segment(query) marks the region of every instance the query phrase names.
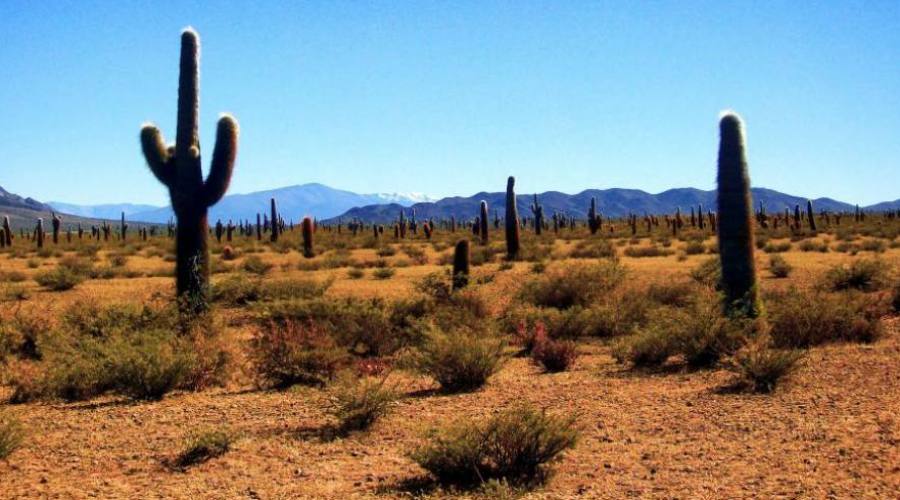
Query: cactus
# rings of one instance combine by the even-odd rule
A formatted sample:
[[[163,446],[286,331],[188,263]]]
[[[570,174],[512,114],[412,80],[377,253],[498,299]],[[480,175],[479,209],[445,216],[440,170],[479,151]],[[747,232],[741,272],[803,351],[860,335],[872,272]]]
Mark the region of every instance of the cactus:
[[[209,253],[207,241],[208,226],[207,215],[208,209],[223,197],[231,180],[238,142],[238,123],[229,115],[223,115],[218,122],[216,141],[209,174],[204,182],[202,175],[198,126],[199,104],[199,37],[193,29],[189,28],[182,32],[181,41],[176,141],[174,147],[166,147],[160,130],[154,125],[145,125],[141,132],[142,148],[149,167],[160,182],[167,186],[177,219],[176,244],[176,289],[178,296],[186,299],[191,312],[199,312],[207,308],[209,273]]]
[[[597,214],[596,205],[596,201],[595,197],[591,197],[590,207],[588,213],[588,226],[591,234],[595,234],[601,228],[602,224],[602,218]]]
[[[59,240],[59,236],[62,219],[55,213],[51,212],[52,237],[53,244],[57,244]]]
[[[218,243],[221,243],[222,236],[224,232],[224,227],[221,221],[222,220],[217,220],[216,224],[215,225],[214,233]]]
[[[697,216],[697,220],[699,229],[703,230],[705,226],[703,210],[703,208],[702,204],[699,204],[698,207]]]
[[[453,261],[452,282],[452,287],[454,290],[463,288],[468,285],[470,261],[469,239],[461,239],[456,243]]]
[[[126,236],[128,227],[128,225],[125,220],[125,216],[124,212],[121,213],[120,226],[120,237],[123,242],[126,240]]]
[[[38,217],[37,221],[34,235],[34,239],[36,242],[38,248],[43,248],[44,238],[44,234],[43,219]]]
[[[10,224],[9,217],[4,215],[3,222],[3,228],[5,235],[4,237],[6,245],[12,247],[12,232]]]
[[[518,256],[520,244],[519,239],[519,221],[516,203],[516,198],[514,188],[515,178],[511,175],[508,179],[506,194],[505,219],[505,232],[507,248],[507,258],[513,260]]]
[[[742,122],[739,116],[733,113],[727,113],[720,119],[720,142],[718,158],[718,173],[717,177],[718,189],[717,199],[719,218],[719,249],[722,272],[722,285],[725,295],[725,310],[729,315],[742,314],[752,317],[757,316],[760,311],[754,259],[754,240],[750,191],[750,183],[748,175]]]
[[[304,217],[301,224],[302,242],[302,253],[305,258],[311,258],[315,256],[313,245],[313,236],[314,226],[311,217]]]
[[[544,220],[543,215],[543,208],[538,201],[537,194],[534,194],[534,200],[531,206],[531,210],[534,216],[534,226],[536,235],[541,235]]]
[[[277,204],[274,197],[270,199],[270,223],[271,227],[270,240],[272,243],[277,242],[279,235],[280,231],[280,227],[278,223],[279,217],[277,208]]]
[[[811,200],[807,200],[807,217],[809,225],[810,230],[813,232],[817,232],[815,218],[812,204]]]
[[[487,202],[483,199],[480,203],[479,233],[481,240],[481,245],[487,245],[489,240],[488,224],[488,209]]]
[[[401,209],[399,216],[399,234],[400,238],[405,238],[407,230],[407,225],[403,209]]]

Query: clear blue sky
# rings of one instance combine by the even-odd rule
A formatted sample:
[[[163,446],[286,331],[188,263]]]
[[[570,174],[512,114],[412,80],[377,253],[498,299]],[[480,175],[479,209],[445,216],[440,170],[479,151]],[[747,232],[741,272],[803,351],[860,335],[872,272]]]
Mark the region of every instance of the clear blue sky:
[[[242,132],[232,194],[315,181],[358,192],[417,191],[439,196],[503,190],[506,176],[517,175],[519,192],[627,187],[656,192],[675,187],[714,188],[718,114],[729,107],[746,119],[752,184],[806,196],[827,196],[863,205],[900,196],[900,2],[785,1],[499,2],[219,2],[0,1],[0,187],[40,199],[81,203],[130,202],[167,203],[167,193],[146,168],[138,144],[139,126],[148,119],[161,125],[168,140],[174,139],[179,32],[192,24],[201,35],[201,141],[210,153],[218,112],[234,112]]]

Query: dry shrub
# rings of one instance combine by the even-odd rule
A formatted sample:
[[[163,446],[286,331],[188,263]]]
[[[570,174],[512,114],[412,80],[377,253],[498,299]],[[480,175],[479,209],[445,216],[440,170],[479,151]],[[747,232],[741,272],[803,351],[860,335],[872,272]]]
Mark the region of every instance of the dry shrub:
[[[559,460],[563,452],[573,447],[579,438],[573,417],[564,418],[552,416],[525,406],[520,406],[503,412],[483,422],[461,420],[445,428],[433,430],[425,437],[429,441],[411,453],[410,457],[442,483],[463,486],[472,486],[493,479],[500,479],[516,485],[531,486],[542,483],[549,475],[549,465]]]
[[[615,259],[617,255],[616,251],[612,244],[607,240],[603,239],[595,239],[589,240],[585,239],[578,242],[569,254],[570,258],[588,259],[607,258],[611,258]]]
[[[273,264],[263,261],[258,255],[250,255],[244,259],[241,265],[241,269],[249,273],[261,276],[267,274],[273,268]]]
[[[318,281],[310,279],[295,279],[265,280],[248,276],[244,274],[238,274],[217,282],[212,287],[210,300],[232,306],[239,306],[261,301],[269,301],[293,299],[308,299],[321,297],[332,284],[333,280]]]
[[[496,338],[485,324],[481,328],[473,329],[462,327],[446,331],[432,330],[414,357],[413,364],[418,371],[435,379],[444,391],[453,393],[471,391],[482,387],[487,381],[502,365],[504,344],[501,340]]]
[[[836,341],[871,342],[881,336],[883,329],[879,318],[886,313],[887,306],[878,298],[856,293],[829,293],[821,291],[804,291],[792,288],[786,291],[767,293],[766,302],[772,339],[776,347],[808,347]]]
[[[626,256],[634,258],[657,257],[672,255],[675,252],[666,248],[661,248],[655,245],[650,246],[630,246],[625,249],[624,252]]]
[[[250,356],[254,364],[259,384],[266,387],[285,388],[295,384],[314,385],[323,386],[350,362],[349,354],[339,346],[320,324],[312,321],[297,321],[288,319],[284,321],[269,321],[260,325],[251,342]]]
[[[60,265],[52,270],[41,272],[36,274],[34,279],[40,285],[52,291],[65,291],[73,288],[84,281],[84,276],[72,270],[71,268]]]
[[[781,256],[776,254],[770,257],[769,262],[769,270],[775,278],[787,278],[794,268]]]
[[[21,425],[18,420],[6,414],[0,413],[0,460],[5,460],[21,445],[23,438],[23,433]]]
[[[574,341],[566,340],[555,340],[548,337],[542,323],[539,323],[535,329],[531,353],[532,360],[547,371],[553,373],[567,370],[574,362],[577,357],[577,347]]]
[[[891,265],[879,259],[859,259],[854,261],[848,266],[841,264],[828,269],[824,277],[825,286],[834,291],[853,289],[864,291],[874,291],[883,289],[889,286],[891,282]]]
[[[737,375],[736,387],[762,393],[769,393],[773,391],[781,380],[795,370],[803,356],[803,351],[795,349],[780,349],[771,347],[769,338],[765,335],[761,335],[750,341],[732,357],[727,367]]]
[[[187,438],[184,447],[175,460],[174,465],[183,469],[193,465],[197,465],[223,455],[228,452],[236,439],[235,434],[227,430],[217,429],[211,429],[198,432],[191,435]]]
[[[342,434],[368,429],[375,421],[387,414],[392,403],[397,399],[398,395],[393,388],[386,386],[387,376],[377,379],[370,377],[358,378],[346,372],[330,389],[330,406],[328,412],[338,420],[338,432]]]
[[[607,261],[589,264],[584,264],[552,268],[540,276],[531,280],[524,285],[519,294],[520,300],[538,306],[565,309],[575,306],[586,307],[599,300],[605,294],[613,290],[624,280],[626,271],[617,261]]]

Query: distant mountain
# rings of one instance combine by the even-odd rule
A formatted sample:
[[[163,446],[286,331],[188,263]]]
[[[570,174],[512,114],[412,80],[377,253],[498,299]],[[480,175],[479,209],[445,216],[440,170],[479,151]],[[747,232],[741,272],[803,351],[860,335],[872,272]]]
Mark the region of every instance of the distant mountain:
[[[42,211],[40,210],[50,210],[51,208],[45,204],[31,198],[24,198],[16,194],[11,193],[0,187],[0,208],[17,208]]]
[[[284,219],[297,221],[307,215],[323,219],[336,216],[352,208],[385,203],[396,203],[402,206],[407,206],[414,203],[433,201],[429,197],[420,193],[360,194],[336,189],[317,183],[306,184],[244,194],[227,195],[209,210],[209,219],[213,224],[217,219],[238,221],[242,219],[255,220],[256,213],[268,213],[271,198],[275,197],[280,213]],[[174,216],[170,207],[162,207],[126,214],[128,218],[137,221],[164,223]]]
[[[875,211],[900,210],[900,199],[896,199],[898,200],[882,202],[877,204],[866,207],[866,210]]]
[[[552,191],[538,194],[538,199],[547,218],[555,212],[578,218],[586,217],[592,196],[596,198],[599,211],[605,216],[620,217],[633,213],[640,215],[647,214],[673,213],[679,206],[686,214],[702,205],[704,210],[716,210],[716,190],[707,191],[691,188],[672,189],[656,194],[651,194],[641,190],[613,188],[603,190],[589,189],[573,195]],[[481,192],[469,197],[450,197],[435,202],[417,203],[405,210],[408,217],[414,208],[419,219],[432,218],[438,219],[454,217],[465,220],[474,218],[478,212],[481,199],[487,201],[492,219],[495,210],[502,216],[505,210],[505,192]],[[768,212],[782,211],[786,208],[793,210],[795,204],[805,208],[807,199],[764,188],[753,188],[752,193],[755,209],[761,202]],[[397,204],[377,204],[350,209],[339,217],[345,220],[357,218],[366,222],[388,222],[397,218],[402,207]],[[851,211],[855,206],[828,198],[813,199],[814,210]],[[520,194],[516,196],[520,216],[531,216],[530,207],[533,201],[533,194]],[[887,209],[887,203],[866,207],[866,210]]]
[[[119,219],[123,211],[128,219],[134,214],[144,212],[161,209],[161,207],[151,205],[126,203],[120,204],[82,205],[51,201],[46,203],[57,211],[64,213],[85,217],[104,219]]]

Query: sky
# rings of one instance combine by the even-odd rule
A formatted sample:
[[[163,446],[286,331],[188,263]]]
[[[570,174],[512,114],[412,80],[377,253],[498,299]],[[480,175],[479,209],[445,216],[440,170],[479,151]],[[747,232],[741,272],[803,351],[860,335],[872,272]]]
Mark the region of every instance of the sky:
[[[218,1],[0,1],[0,187],[41,200],[91,204],[119,202],[167,204],[167,190],[149,173],[140,151],[137,133],[145,120],[159,124],[168,140],[174,140],[180,30],[193,25],[201,37],[201,140],[204,152],[212,152],[217,114],[233,112],[242,127],[231,194],[313,182],[358,192],[423,192],[436,197],[504,190],[507,175],[516,175],[518,193],[621,187],[657,192],[676,187],[714,188],[719,112],[732,108],[745,118],[751,184],[811,198],[824,196],[864,205],[900,197],[900,1],[853,1],[550,1],[220,2]]]

